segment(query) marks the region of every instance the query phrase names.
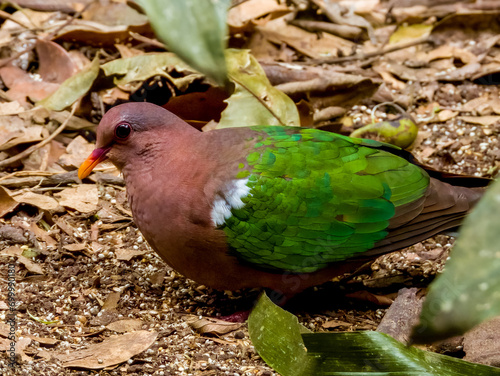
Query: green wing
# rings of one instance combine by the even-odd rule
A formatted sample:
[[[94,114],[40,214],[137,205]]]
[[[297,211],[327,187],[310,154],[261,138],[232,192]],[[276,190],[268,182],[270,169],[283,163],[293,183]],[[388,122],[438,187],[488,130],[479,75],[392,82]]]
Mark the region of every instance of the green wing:
[[[395,213],[395,207],[415,201],[423,196],[429,183],[427,172],[401,158],[376,147],[391,147],[375,141],[356,139],[313,129],[301,129],[285,127],[251,127],[261,135],[256,138],[255,148],[249,154],[246,162],[239,165],[238,178],[248,177],[249,195],[241,200],[246,204],[240,209],[232,209],[232,215],[221,228],[226,232],[230,249],[246,261],[266,269],[296,272],[313,272],[326,266],[332,262],[346,259],[368,250],[387,235],[386,229]]]

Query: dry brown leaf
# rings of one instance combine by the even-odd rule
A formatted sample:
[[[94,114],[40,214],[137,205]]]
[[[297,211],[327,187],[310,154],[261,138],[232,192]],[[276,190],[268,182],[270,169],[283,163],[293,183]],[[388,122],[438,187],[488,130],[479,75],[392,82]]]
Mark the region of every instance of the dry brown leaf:
[[[19,203],[23,203],[38,207],[43,210],[55,210],[59,205],[57,200],[47,195],[43,194],[39,194],[31,192],[26,192],[13,198]]]
[[[437,120],[441,122],[445,122],[455,117],[459,114],[457,111],[453,111],[449,110],[445,109],[447,110],[440,111],[437,116]]]
[[[17,258],[18,262],[22,263],[26,268],[26,269],[32,273],[37,274],[43,275],[44,273],[42,267],[38,264],[27,258],[21,255],[18,255]]]
[[[0,69],[0,75],[4,83],[9,89],[7,92],[8,96],[13,99],[18,101],[22,105],[26,106],[28,103],[26,98],[30,98],[33,102],[37,102],[47,97],[58,89],[60,85],[55,83],[41,81],[34,78],[34,76],[27,72],[15,66],[6,66],[1,68]]]
[[[10,246],[0,251],[0,255],[5,256],[17,256],[15,257],[22,255],[23,251],[20,247],[16,246]]]
[[[348,328],[352,326],[354,324],[338,320],[328,320],[322,324],[322,327],[326,329],[330,329],[340,327]]]
[[[9,191],[5,188],[1,186],[0,187],[0,218],[4,216],[12,211],[17,207],[19,203],[10,196]]]
[[[241,323],[236,323],[220,320],[214,318],[204,317],[201,318],[193,315],[190,315],[184,318],[187,323],[196,331],[201,334],[206,334],[221,335],[226,334],[235,330],[239,329],[242,325]]]
[[[39,342],[42,345],[49,346],[53,346],[59,342],[59,340],[54,338],[45,337],[41,337],[30,335],[26,335],[26,337],[31,339],[31,340]]]
[[[269,22],[265,25],[257,27],[260,32],[271,41],[278,44],[285,43],[305,55],[312,58],[320,58],[341,56],[346,56],[351,54],[354,48],[355,44],[349,41],[323,32],[319,38],[316,33],[310,33],[300,28],[287,24],[283,17]]]
[[[37,142],[43,140],[45,131],[43,127],[38,125],[26,127],[23,121],[16,116],[9,116],[7,117],[3,117],[0,127],[0,150],[7,150],[20,144]]]
[[[38,72],[44,82],[47,82],[60,84],[77,72],[76,66],[68,52],[62,47],[56,43],[42,38],[37,40],[36,45],[36,50],[39,61],[39,67]]]
[[[233,32],[237,31],[241,31],[247,27],[250,22],[267,15],[272,15],[273,18],[279,15],[283,15],[292,11],[285,5],[280,4],[274,0],[249,0],[241,3],[229,10],[228,15],[227,22],[230,27],[234,29]]]
[[[57,163],[61,166],[65,168],[72,168],[79,167],[92,152],[96,146],[90,143],[81,136],[76,136],[68,145],[66,149],[66,153],[62,155],[59,159]]]
[[[86,249],[86,247],[84,244],[80,244],[74,243],[72,244],[68,244],[63,246],[64,249],[69,251],[72,252],[82,251]]]
[[[107,329],[117,332],[121,333],[128,332],[136,331],[141,329],[144,323],[142,320],[138,319],[125,319],[123,320],[119,320],[111,323],[106,326]]]
[[[20,338],[16,338],[15,347],[15,351],[16,355],[20,355],[21,357],[22,362],[27,362],[32,360],[32,358],[28,356],[24,353],[24,350],[30,345],[31,341],[31,339],[26,337],[18,337]],[[0,338],[0,351],[7,351],[11,348],[10,347],[11,340],[6,338]]]
[[[28,227],[29,230],[34,233],[37,238],[42,241],[45,242],[48,248],[52,248],[56,247],[57,243],[55,239],[50,236],[48,232],[40,228],[36,223],[32,222],[31,221]]]
[[[23,112],[26,111],[24,107],[19,104],[20,103],[15,100],[13,101],[0,103],[0,116],[7,115],[15,115]]]
[[[74,188],[67,188],[60,192],[54,194],[58,199],[60,205],[69,208],[76,210],[83,213],[88,213],[97,210],[98,198],[98,190],[96,185],[92,184],[82,184]]]
[[[116,257],[118,260],[125,261],[130,261],[133,257],[137,256],[141,256],[145,254],[147,252],[143,251],[135,250],[128,248],[117,248],[115,251]]]
[[[76,367],[88,369],[101,369],[115,365],[126,361],[136,355],[148,349],[155,342],[158,333],[142,330],[128,333],[121,335],[117,335],[106,338],[102,343],[91,345],[86,349],[77,351],[73,351],[68,354],[64,353],[55,354],[55,357],[62,362],[64,367]]]
[[[121,296],[121,292],[116,292],[114,291],[109,294],[104,303],[102,307],[103,310],[112,310],[116,309],[117,306]]]
[[[460,116],[456,118],[462,120],[465,122],[484,126],[488,126],[500,122],[500,116],[496,116],[490,115],[492,116]]]

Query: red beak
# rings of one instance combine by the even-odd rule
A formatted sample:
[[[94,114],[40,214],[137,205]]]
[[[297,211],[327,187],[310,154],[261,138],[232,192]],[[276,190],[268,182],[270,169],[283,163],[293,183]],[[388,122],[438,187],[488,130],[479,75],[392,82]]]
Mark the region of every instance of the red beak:
[[[107,154],[112,147],[108,147],[106,148],[96,148],[87,159],[83,162],[79,168],[78,172],[78,176],[81,180],[88,176],[97,165],[101,162],[107,159]]]

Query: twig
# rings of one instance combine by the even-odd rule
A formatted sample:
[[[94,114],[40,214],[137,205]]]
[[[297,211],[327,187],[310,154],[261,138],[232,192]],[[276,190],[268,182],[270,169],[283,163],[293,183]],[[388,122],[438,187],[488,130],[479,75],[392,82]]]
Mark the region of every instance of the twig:
[[[136,40],[147,44],[150,45],[164,49],[167,49],[166,45],[162,43],[155,39],[153,39],[146,37],[134,32],[130,31],[129,34],[132,38]]]
[[[26,177],[33,176],[51,176],[56,174],[60,174],[60,172],[59,171],[55,172],[39,171],[17,171],[10,174],[0,177],[0,181],[3,181],[7,179],[26,176]]]
[[[72,16],[65,22],[60,26],[43,38],[46,40],[50,40],[56,36],[62,29],[70,24],[85,11],[86,11],[88,7],[92,4],[98,0],[93,0],[95,1],[90,2],[84,6],[84,8],[77,12]],[[8,64],[14,60],[27,53],[31,51],[35,48],[36,44],[37,43],[33,43],[27,47],[23,50],[6,59],[0,61],[0,68]]]
[[[364,53],[343,57],[335,58],[315,59],[304,62],[294,62],[297,64],[307,65],[316,64],[333,64],[352,61],[366,59],[380,56],[389,53],[424,43],[431,43],[431,37],[426,37],[424,38],[420,38],[406,43],[398,44],[388,48],[364,54]]]
[[[69,121],[74,114],[76,110],[78,101],[72,105],[72,109],[69,115],[63,123],[48,137],[44,140],[39,143],[32,146],[20,153],[10,158],[0,161],[0,168],[7,166],[11,164],[28,156],[35,151],[49,143],[51,141],[59,134],[63,131],[69,122]]]

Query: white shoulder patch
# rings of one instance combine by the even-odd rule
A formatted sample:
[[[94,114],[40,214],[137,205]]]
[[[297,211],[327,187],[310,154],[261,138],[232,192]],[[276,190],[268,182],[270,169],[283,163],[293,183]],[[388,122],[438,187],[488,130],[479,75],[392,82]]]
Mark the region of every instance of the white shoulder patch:
[[[226,185],[225,189],[217,194],[212,206],[211,218],[215,226],[219,226],[225,223],[225,220],[232,216],[231,211],[233,208],[238,209],[243,207],[244,205],[242,198],[246,197],[250,192],[250,188],[247,186],[248,178],[244,179],[236,179],[231,181]]]

